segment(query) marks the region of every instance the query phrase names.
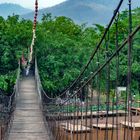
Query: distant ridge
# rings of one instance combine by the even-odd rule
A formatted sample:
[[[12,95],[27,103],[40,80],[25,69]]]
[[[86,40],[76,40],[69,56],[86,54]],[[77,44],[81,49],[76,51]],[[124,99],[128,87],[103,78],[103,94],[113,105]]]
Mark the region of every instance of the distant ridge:
[[[68,17],[72,19],[77,23],[80,24],[84,23],[88,23],[88,25],[96,24],[100,24],[104,25],[108,24],[109,20],[111,17],[113,13],[113,11],[116,7],[119,2],[119,0],[68,0],[52,7],[46,8],[39,10],[39,14],[38,18],[40,22],[43,14],[48,13],[52,13],[52,16],[64,16]],[[29,19],[33,20],[34,14],[34,13],[31,9],[25,8],[17,4],[5,3],[1,4],[0,5],[0,16],[2,16],[5,18],[9,15],[17,14],[21,16],[22,18]],[[140,7],[140,3],[139,0],[133,0],[132,2],[132,6],[133,8]],[[121,9],[124,9],[128,7],[128,1],[126,0],[124,5],[122,6],[123,8]]]
[[[62,3],[52,7],[46,8],[39,10],[39,18],[37,19],[41,20],[43,14],[46,13],[52,13],[53,16],[64,16],[68,17],[72,19],[77,23],[81,24],[82,23],[87,23],[90,25],[96,23],[105,25],[108,24],[109,20],[111,17],[113,13],[113,11],[116,7],[119,2],[119,0],[68,0]],[[23,18],[28,19],[32,19],[33,21],[33,12],[26,14],[22,16]],[[134,0],[133,7],[140,6],[139,0]],[[127,6],[127,2],[126,0],[125,5],[123,5],[123,8],[124,10]]]
[[[3,18],[7,18],[7,16],[15,14],[22,15],[26,14],[30,12],[32,12],[32,10],[25,8],[17,4],[5,3],[1,4],[0,5],[0,16],[5,17]]]

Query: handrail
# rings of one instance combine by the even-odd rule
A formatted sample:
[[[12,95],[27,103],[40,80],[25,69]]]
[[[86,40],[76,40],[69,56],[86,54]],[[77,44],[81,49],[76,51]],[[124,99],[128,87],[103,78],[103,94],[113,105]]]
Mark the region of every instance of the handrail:
[[[19,61],[18,71],[17,69],[17,74],[16,83],[15,84],[13,93],[11,94],[9,103],[8,108],[11,106],[12,99],[14,96],[18,96],[15,94],[18,94],[18,88],[19,84],[20,72],[20,63]]]
[[[61,97],[62,96],[77,83],[80,78],[84,73],[93,59],[96,53],[100,47],[102,43],[105,38],[105,37],[107,34],[110,28],[114,21],[116,16],[117,16],[117,14],[119,11],[122,4],[124,0],[120,0],[120,1],[116,9],[115,10],[113,15],[106,29],[105,30],[105,31],[101,39],[95,49],[95,51],[94,49],[90,57],[90,58],[87,63],[83,68],[81,71],[81,72],[74,82],[63,92],[61,93]]]
[[[108,32],[116,17],[118,12],[119,12],[119,11],[124,0],[120,0],[119,5],[118,3],[116,10],[115,8],[114,13],[106,29],[105,30],[105,31],[101,39],[95,49],[95,51],[94,49],[86,65],[84,66],[79,75],[69,87],[59,95],[53,98],[49,97],[45,92],[42,87],[42,84],[41,86],[42,90],[47,98],[48,98],[52,100],[54,100],[61,97],[65,95],[66,93],[67,92],[75,85],[84,73],[90,64],[94,57],[96,53],[100,47]]]
[[[133,37],[140,29],[140,25],[138,26],[137,27],[129,36],[128,34],[128,36],[122,43],[120,46],[112,55],[106,62],[97,69],[95,73],[93,73],[85,83],[79,88],[78,89],[75,93],[71,95],[68,99],[61,104],[58,105],[62,106],[63,105],[71,99],[69,98],[71,98],[80,92],[80,90],[84,87],[98,74],[111,60],[117,55],[119,51],[121,51],[122,48],[128,43],[129,39],[129,38],[133,38]],[[46,97],[47,98],[51,100],[55,100],[60,97],[62,96],[62,94],[56,97],[52,98],[47,95],[42,86],[39,75],[38,70],[37,64],[37,60],[35,58],[35,65],[36,73],[36,77],[37,77],[40,89]]]
[[[103,70],[104,67],[118,54],[118,51],[119,53],[122,49],[128,42],[130,38],[134,38],[133,37],[140,29],[140,24],[127,38],[121,45],[112,55],[104,64],[97,69],[95,73],[93,73],[89,79],[77,90],[77,92],[71,95],[70,98],[77,94],[80,90],[88,84],[101,70]],[[64,104],[69,100],[67,100],[62,104]]]
[[[114,139],[119,140],[120,138],[125,140],[130,136],[133,140],[133,133],[131,130],[134,121],[139,121],[133,117],[133,113],[138,113],[132,111],[133,107],[140,106],[137,101],[133,99],[131,91],[131,84],[127,82],[126,89],[126,94],[121,95],[116,92],[117,87],[122,85],[120,78],[121,76],[119,70],[120,70],[120,66],[124,60],[119,59],[120,54],[127,59],[128,57],[128,64],[126,64],[128,69],[125,73],[130,81],[131,77],[131,66],[130,66],[132,58],[131,55],[131,44],[134,40],[134,38],[140,30],[140,24],[131,32],[127,33],[127,38],[124,38],[120,43],[119,39],[119,29],[118,31],[119,22],[117,19],[115,29],[116,31],[114,44],[116,47],[108,56],[108,50],[110,38],[108,33],[110,28],[123,1],[121,0],[117,8],[114,13],[115,13],[112,18],[101,40],[95,49],[87,64],[79,76],[68,89],[67,89],[60,95],[54,98],[50,98],[45,92],[42,87],[38,71],[37,64],[37,59],[35,63],[36,75],[36,80],[40,93],[44,116],[45,120],[49,127],[53,136],[52,139],[62,139],[62,137],[73,140],[74,138],[87,140],[88,139],[98,139],[96,140],[105,139],[109,140]],[[97,58],[96,58],[99,63],[97,68],[91,73],[89,72],[88,78],[82,83],[79,81],[82,79],[81,77],[84,73],[86,69],[88,69],[91,62],[97,53]],[[105,46],[105,50],[103,53],[105,60],[101,61],[99,53],[101,53],[99,49],[107,33],[108,35]],[[69,89],[73,93],[59,102],[50,102],[65,94]],[[120,116],[123,116],[124,120],[124,123],[126,126],[120,134]],[[132,23],[131,14],[131,0],[128,0],[129,4],[129,12],[128,24]],[[129,125],[127,125],[127,121],[130,121]],[[101,136],[100,130],[103,130]],[[116,65],[117,69],[113,66]],[[46,99],[52,99],[50,101]],[[113,74],[113,80],[112,77],[112,72]],[[127,53],[125,52],[127,48]],[[114,86],[114,81],[116,82]],[[116,73],[116,77],[114,76]],[[93,129],[95,130],[93,133]]]
[[[0,118],[0,119],[4,119],[3,120],[2,122],[6,125],[6,129],[7,130],[3,131],[3,138],[1,139],[7,140],[9,133],[10,129],[13,119],[13,114],[16,103],[16,98],[18,94],[19,90],[18,91],[19,87],[20,73],[20,61],[19,64],[17,72],[17,76],[16,81],[13,91],[13,92],[10,96],[6,96],[9,98],[8,101],[8,105],[4,106],[6,105],[2,106],[2,110],[0,112],[2,114],[3,118]],[[4,94],[3,97],[5,96],[6,97]]]
[[[38,70],[37,61],[36,57],[35,60],[35,77],[37,82],[37,86],[40,98],[41,100],[41,96],[40,92],[42,91],[43,93],[46,97],[47,98],[51,100],[54,100],[59,97],[60,96],[58,96],[54,98],[49,97],[44,90],[42,85],[41,82]]]

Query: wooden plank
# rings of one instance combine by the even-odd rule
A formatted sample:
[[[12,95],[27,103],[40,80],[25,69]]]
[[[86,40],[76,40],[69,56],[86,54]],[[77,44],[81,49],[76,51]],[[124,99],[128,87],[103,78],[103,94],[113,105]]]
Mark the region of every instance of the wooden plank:
[[[132,107],[131,110],[139,111],[140,113],[140,108],[138,108]]]
[[[38,97],[35,86],[35,81],[33,77],[28,77],[30,78],[24,78],[21,82],[20,87],[20,91],[19,96],[17,99],[17,105],[16,109],[14,113],[14,119],[12,127],[10,132],[9,139],[10,140],[49,140],[49,135],[44,123],[43,120],[42,112],[41,111],[39,105]]]
[[[138,108],[132,107],[131,110],[131,112],[135,114],[136,115],[140,115],[140,108]]]
[[[60,124],[65,131],[66,129],[66,131],[74,133],[76,132],[80,133],[78,132],[82,133],[86,132],[90,132],[90,128],[88,127],[86,127],[82,125],[76,125],[68,123],[64,123]]]
[[[101,111],[97,112],[97,111],[92,112],[92,113],[91,115],[91,111],[86,112],[88,113],[84,112],[80,112],[70,113],[62,113],[61,116],[74,118],[77,117],[90,117],[92,115],[93,117],[102,116],[106,116],[107,115],[107,111]],[[118,110],[117,113],[115,110],[114,112],[110,111],[108,113],[109,116],[116,116],[118,113],[119,116],[123,116],[128,112],[126,112],[122,110]]]
[[[94,128],[103,129],[101,130],[108,129],[112,129],[116,128],[116,125],[108,124],[107,125],[102,123],[103,124],[99,123],[101,124],[96,125],[98,124],[92,124],[92,127]]]
[[[123,127],[130,128],[134,130],[137,130],[135,129],[140,130],[140,122],[134,123],[135,122],[131,122],[125,121],[127,122],[121,121],[120,123]]]
[[[42,136],[42,133],[11,133],[10,135],[10,139],[15,140],[46,140],[47,136],[48,138],[47,134],[45,135],[43,134]]]

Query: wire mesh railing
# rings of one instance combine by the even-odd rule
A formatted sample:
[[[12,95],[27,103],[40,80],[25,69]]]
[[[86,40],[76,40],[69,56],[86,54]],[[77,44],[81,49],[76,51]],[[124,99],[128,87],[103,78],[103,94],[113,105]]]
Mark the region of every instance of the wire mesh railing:
[[[139,117],[140,113],[140,94],[134,95],[133,90],[136,90],[132,85],[133,80],[132,73],[133,58],[134,56],[133,52],[137,50],[133,46],[138,39],[140,39],[140,23],[136,28],[132,30],[132,19],[131,0],[128,0],[129,4],[128,11],[128,29],[127,37],[120,41],[119,36],[119,10],[122,4],[123,4],[123,0],[120,1],[108,26],[104,34],[89,60],[79,76],[69,88],[59,96],[54,98],[49,97],[45,92],[42,87],[39,75],[37,65],[37,61],[35,68],[35,75],[42,108],[44,114],[44,118],[47,125],[50,131],[51,135],[50,139],[55,140],[140,140],[140,121]],[[113,46],[110,37],[110,29],[113,25],[113,22],[115,26],[115,30]],[[140,93],[140,89],[137,89],[138,92]]]

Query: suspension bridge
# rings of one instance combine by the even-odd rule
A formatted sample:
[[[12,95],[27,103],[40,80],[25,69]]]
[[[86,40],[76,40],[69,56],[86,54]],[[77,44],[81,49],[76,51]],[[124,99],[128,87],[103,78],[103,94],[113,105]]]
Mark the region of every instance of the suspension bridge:
[[[21,71],[20,62],[18,70],[17,78],[13,93],[11,96],[0,95],[0,115],[1,113],[0,119],[1,123],[0,128],[0,140],[72,140],[140,140],[140,100],[133,100],[131,85],[133,77],[132,76],[131,71],[133,55],[133,44],[140,34],[140,25],[139,23],[135,29],[132,28],[132,19],[131,0],[128,0],[128,21],[129,33],[122,43],[119,43],[119,32],[118,28],[119,26],[118,22],[120,9],[124,1],[120,0],[106,29],[101,39],[90,57],[88,62],[82,69],[80,74],[70,86],[66,88],[66,90],[56,97],[52,96],[50,97],[44,90],[42,86],[39,74],[39,70],[36,57],[34,61],[35,68],[29,72],[29,76],[24,76]],[[120,85],[119,75],[121,62],[120,56],[123,51],[126,51],[127,69],[126,87]],[[113,24],[115,24],[115,47],[112,53],[109,50],[109,32]],[[33,38],[31,48],[30,61],[32,61],[33,48],[34,44],[36,23],[37,14],[38,10],[36,10],[33,32]],[[101,90],[101,81],[105,81],[106,89],[106,93],[103,94]],[[111,83],[110,77],[111,73],[115,73],[114,83]],[[122,90],[125,94],[124,99],[120,95]],[[112,86],[115,90],[111,94],[111,88]],[[89,69],[93,69],[90,73],[86,73]],[[106,71],[106,76],[102,75]],[[104,61],[100,58],[105,57]],[[104,51],[100,50],[104,47]]]

